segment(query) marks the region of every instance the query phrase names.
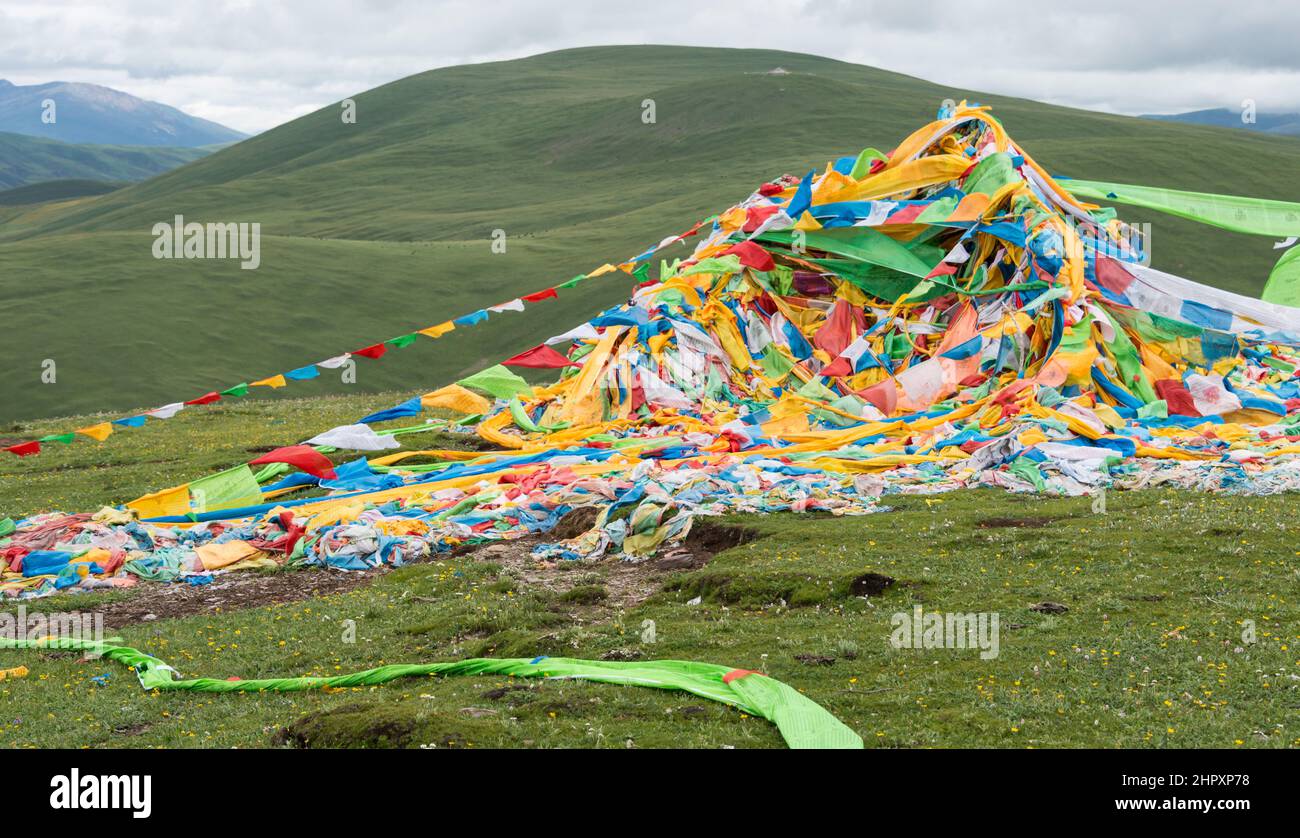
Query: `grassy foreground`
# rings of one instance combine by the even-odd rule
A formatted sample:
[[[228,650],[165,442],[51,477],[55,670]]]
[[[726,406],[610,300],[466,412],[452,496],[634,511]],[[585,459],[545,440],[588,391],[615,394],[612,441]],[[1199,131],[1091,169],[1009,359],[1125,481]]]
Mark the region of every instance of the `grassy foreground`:
[[[335,675],[376,665],[488,656],[688,658],[762,670],[802,690],[879,747],[1295,747],[1300,741],[1293,719],[1300,702],[1300,651],[1294,590],[1298,569],[1291,497],[1234,498],[1164,490],[1109,494],[1107,514],[1093,514],[1090,499],[1041,499],[980,490],[890,500],[892,511],[857,519],[788,515],[729,519],[751,538],[692,571],[610,562],[539,567],[521,549],[493,548],[396,570],[343,593],[243,610],[214,609],[193,616],[137,623],[118,632],[125,642],[157,655],[189,677]],[[686,695],[607,685],[480,678],[403,680],[383,687],[332,692],[221,696],[143,693],[131,673],[105,661],[80,661],[76,655],[2,651],[0,668],[27,665],[28,678],[0,681],[0,747],[454,746],[481,747],[780,747],[780,737],[769,723]],[[89,509],[240,460],[242,448],[299,441],[307,432],[361,415],[376,399],[356,397],[227,407],[224,420],[199,410],[143,430],[27,460],[0,459],[0,514],[50,507]],[[971,649],[897,649],[889,644],[893,615],[916,605],[928,612],[998,612],[999,656],[988,661]],[[156,587],[28,602],[28,609],[92,610],[125,598],[158,595]],[[868,572],[897,580],[876,596],[857,596]],[[267,584],[332,571],[279,571]],[[1029,609],[1045,600],[1068,607],[1058,615]],[[1247,621],[1255,621],[1255,643],[1242,640]]]

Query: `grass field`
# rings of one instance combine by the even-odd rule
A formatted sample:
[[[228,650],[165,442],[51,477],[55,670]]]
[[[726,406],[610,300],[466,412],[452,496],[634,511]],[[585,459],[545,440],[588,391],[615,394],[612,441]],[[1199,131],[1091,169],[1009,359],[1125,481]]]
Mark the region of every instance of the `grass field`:
[[[1236,498],[1169,491],[1111,492],[1106,515],[1093,514],[1090,499],[1041,499],[982,490],[886,500],[893,510],[862,518],[779,515],[728,519],[744,536],[731,539],[701,527],[700,542],[717,552],[705,566],[684,570],[614,561],[538,566],[524,548],[492,547],[367,578],[314,569],[229,577],[243,586],[196,602],[187,585],[37,600],[28,609],[103,611],[125,642],[161,657],[187,676],[254,677],[346,673],[382,663],[446,660],[475,655],[682,658],[761,670],[803,690],[878,747],[1280,747],[1300,744],[1294,716],[1300,703],[1300,651],[1294,590],[1300,561],[1292,533],[1293,497]],[[28,678],[0,682],[0,747],[368,746],[567,747],[779,747],[782,741],[770,724],[689,696],[628,687],[559,682],[516,683],[490,678],[401,681],[379,688],[280,695],[144,694],[129,671],[73,655],[2,651],[0,668],[27,665]],[[0,459],[0,517],[53,508],[88,509],[192,478],[248,457],[249,449],[289,443],[405,394],[233,405],[188,413],[98,445],[86,441],[27,460]],[[917,605],[929,612],[997,612],[1000,620],[999,656],[985,661],[975,649],[893,649],[891,617]],[[854,580],[873,572],[897,580],[877,596],[856,596]],[[1029,610],[1045,600],[1069,608],[1059,615]],[[654,620],[656,643],[642,641],[645,620]],[[1255,621],[1255,643],[1242,640],[1246,620]],[[348,619],[355,623],[355,643],[343,642]],[[264,586],[280,604],[255,598]],[[411,443],[447,444],[434,434]]]
[[[784,172],[801,173],[869,145],[886,150],[932,118],[942,99],[968,96],[993,106],[1014,137],[1051,170],[1076,176],[1287,199],[1300,195],[1300,140],[1109,115],[939,86],[915,78],[812,56],[770,51],[659,47],[573,49],[516,61],[440,69],[357,94],[357,123],[345,125],[334,105],[158,177],[105,195],[31,206],[0,207],[0,306],[6,313],[0,348],[9,368],[0,383],[0,420],[159,404],[297,367],[562,281],[607,261],[620,260],[747,195],[759,182]],[[613,280],[539,307],[507,328],[488,326],[390,356],[367,368],[358,386],[368,390],[437,386],[570,327],[628,292]],[[1155,266],[1240,292],[1257,293],[1277,255],[1270,242],[1127,209],[1126,219],[1155,222]],[[241,272],[234,262],[153,260],[151,227],[180,213],[191,221],[259,222],[264,237],[261,269]],[[295,390],[303,396],[345,391],[323,379]],[[493,255],[489,235],[498,228],[507,234],[507,254]],[[59,387],[40,383],[45,360],[58,364]],[[655,102],[655,123],[641,122],[646,99]],[[766,75],[779,64],[792,75]]]
[[[120,632],[125,641],[162,658],[189,675],[258,677],[340,674],[386,663],[543,654],[595,658],[611,654],[701,660],[761,670],[803,690],[877,746],[1271,747],[1300,745],[1294,725],[1297,690],[1296,608],[1289,600],[1297,563],[1284,526],[1291,499],[1225,500],[1146,491],[1113,499],[1107,516],[1091,516],[1087,500],[1034,501],[970,492],[935,499],[901,498],[895,512],[848,520],[783,516],[738,520],[761,537],[724,553],[700,570],[672,575],[639,569],[655,592],[641,603],[624,603],[607,582],[621,567],[575,564],[524,574],[473,555],[400,569],[349,592],[248,610],[214,612],[129,626]],[[146,694],[127,670],[66,655],[5,652],[0,665],[29,665],[30,677],[1,684],[0,746],[265,746],[287,742],[320,746],[405,746],[458,743],[471,746],[779,746],[780,738],[767,723],[694,698],[633,688],[559,683],[515,684],[492,678],[420,680],[332,693],[241,696]],[[1002,625],[999,657],[983,661],[975,650],[901,650],[890,647],[891,615],[917,605],[939,612],[998,611]],[[878,598],[852,597],[851,581],[871,571],[900,580]],[[1028,610],[1043,599],[1065,604],[1070,611],[1056,616]],[[42,606],[93,610],[93,597]],[[1260,627],[1253,646],[1239,639],[1247,618]],[[657,643],[641,642],[644,620],[654,620]],[[1153,539],[1148,522],[1154,513],[1169,525]],[[356,622],[356,643],[343,642],[347,619]],[[994,515],[1045,524],[1004,526]]]

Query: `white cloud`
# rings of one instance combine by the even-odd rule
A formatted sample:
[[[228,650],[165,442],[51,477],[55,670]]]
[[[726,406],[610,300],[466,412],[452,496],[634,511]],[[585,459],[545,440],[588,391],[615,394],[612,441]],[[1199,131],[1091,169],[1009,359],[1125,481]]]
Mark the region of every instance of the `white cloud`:
[[[0,0],[0,76],[20,84],[60,79],[103,84],[250,132],[263,130],[356,92],[434,67],[518,57],[577,45],[656,43],[787,49],[877,66],[951,85],[1123,113],[1170,112],[1208,107],[1238,107],[1245,98],[1255,99],[1261,111],[1300,110],[1300,52],[1292,46],[1300,27],[1300,7],[1237,0],[1227,15],[1221,5],[1204,2],[1093,2],[1066,6],[1042,3],[825,0],[657,0],[653,3],[574,0],[554,4],[519,0],[368,0],[292,0],[278,3],[117,0],[46,0],[39,4]]]

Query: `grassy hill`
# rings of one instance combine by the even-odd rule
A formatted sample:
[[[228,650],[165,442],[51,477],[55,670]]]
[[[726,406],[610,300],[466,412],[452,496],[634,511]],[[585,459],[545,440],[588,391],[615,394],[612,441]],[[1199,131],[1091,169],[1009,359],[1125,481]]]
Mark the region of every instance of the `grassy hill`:
[[[10,372],[0,382],[0,420],[151,405],[283,371],[555,283],[606,261],[624,258],[746,195],[758,182],[786,171],[798,173],[868,145],[887,149],[931,117],[942,99],[968,97],[993,106],[1012,134],[1051,170],[1075,176],[1290,199],[1300,193],[1300,142],[1289,138],[1094,113],[942,86],[888,72],[812,56],[771,51],[660,47],[606,47],[563,51],[515,61],[447,68],[406,78],[356,95],[357,123],[345,125],[336,104],[160,176],[98,197],[28,208],[0,208],[0,305],[9,315],[0,342]],[[625,296],[626,282],[610,277],[511,319],[417,345],[362,368],[356,390],[431,387],[531,345]],[[1257,293],[1276,256],[1269,243],[1139,211],[1124,210],[1128,220],[1156,222],[1155,266],[1241,292]],[[233,262],[157,261],[151,257],[151,226],[178,214],[191,221],[261,222],[262,268],[243,272]],[[347,391],[333,376],[290,388],[296,396]],[[507,254],[492,254],[488,237],[495,228],[507,231]],[[41,384],[41,362],[57,362],[58,383]],[[640,120],[645,99],[655,102],[656,123]],[[767,75],[778,64],[791,75]]]
[[[126,183],[82,178],[69,178],[32,183],[8,189],[0,190],[0,206],[19,206],[52,202],[105,194],[121,187]]]
[[[140,181],[198,159],[210,153],[211,148],[184,148],[80,144],[0,132],[0,190],[49,181],[71,179],[87,179],[101,181]]]

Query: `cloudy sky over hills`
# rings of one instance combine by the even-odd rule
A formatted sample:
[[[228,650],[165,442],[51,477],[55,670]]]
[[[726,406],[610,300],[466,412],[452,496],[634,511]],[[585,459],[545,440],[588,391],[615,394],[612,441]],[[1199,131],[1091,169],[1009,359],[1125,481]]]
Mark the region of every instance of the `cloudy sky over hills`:
[[[572,46],[641,43],[771,48],[805,52],[881,67],[939,82],[1081,107],[1125,113],[1166,113],[1213,107],[1239,108],[1244,99],[1254,99],[1260,111],[1300,111],[1300,51],[1293,46],[1300,29],[1300,5],[1236,0],[1229,9],[1211,2],[1095,2],[1083,4],[908,0],[748,0],[744,2],[568,0],[561,4],[514,0],[302,0],[257,4],[235,0],[173,0],[161,5],[143,0],[0,0],[0,76],[21,84],[54,80],[94,82],[162,102],[246,132],[262,131],[361,90],[434,67],[519,57]]]

